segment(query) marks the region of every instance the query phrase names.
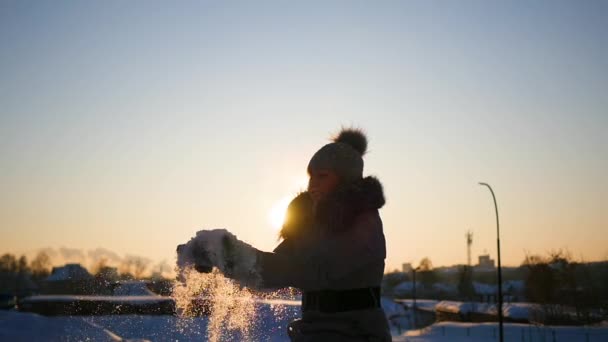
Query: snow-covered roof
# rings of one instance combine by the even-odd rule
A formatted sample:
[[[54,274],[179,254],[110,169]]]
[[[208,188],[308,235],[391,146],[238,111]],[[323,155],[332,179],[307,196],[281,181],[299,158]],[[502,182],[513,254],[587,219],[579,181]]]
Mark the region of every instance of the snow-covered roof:
[[[155,296],[156,294],[148,289],[145,282],[133,281],[121,283],[113,290],[113,294],[117,296]]]
[[[497,286],[495,285],[486,284],[477,282],[473,282],[473,286],[475,291],[475,293],[483,295],[493,295],[497,293]]]
[[[471,312],[473,308],[473,304],[469,303],[454,301],[442,301],[437,303],[435,307],[437,311],[447,312],[452,313],[466,313]]]
[[[434,290],[439,291],[450,293],[457,293],[458,290],[456,286],[454,285],[442,283],[434,283],[432,286]]]
[[[66,264],[65,266],[59,267],[54,267],[51,275],[46,278],[46,281],[54,281],[77,280],[88,280],[94,277],[83,267],[79,264]]]
[[[503,282],[503,289],[507,291],[511,290],[512,291],[520,292],[524,290],[525,288],[525,282],[522,280],[511,280]]]
[[[441,301],[436,306],[436,310],[446,312],[465,314],[472,312],[494,315],[497,315],[497,308],[496,304],[475,302]],[[538,310],[538,305],[531,303],[508,303],[503,305],[503,316],[516,320],[528,320],[534,310]]]
[[[410,292],[412,291],[414,286],[412,281],[406,281],[396,285],[392,290],[396,293],[401,293]],[[418,282],[417,281],[416,288],[418,289],[422,289],[422,285]]]
[[[438,300],[426,299],[417,299],[416,301],[416,305],[417,309],[427,311],[435,311],[435,307],[436,305],[439,301]],[[409,308],[413,308],[413,299],[397,299],[395,301]]]

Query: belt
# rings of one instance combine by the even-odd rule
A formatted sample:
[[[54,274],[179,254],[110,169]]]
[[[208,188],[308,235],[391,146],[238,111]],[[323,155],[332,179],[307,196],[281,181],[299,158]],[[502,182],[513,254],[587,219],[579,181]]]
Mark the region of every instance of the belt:
[[[302,312],[315,311],[327,313],[334,313],[339,312],[377,308],[381,308],[380,299],[380,287],[370,287],[366,288],[343,290],[333,290],[307,291],[302,294]]]

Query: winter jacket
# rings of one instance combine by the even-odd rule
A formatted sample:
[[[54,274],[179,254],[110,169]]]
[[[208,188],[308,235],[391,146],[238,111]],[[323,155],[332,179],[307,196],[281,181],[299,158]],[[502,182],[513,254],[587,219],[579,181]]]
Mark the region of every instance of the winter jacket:
[[[291,203],[288,209],[286,222],[281,232],[282,242],[272,253],[260,252],[258,258],[263,286],[271,288],[292,286],[307,291],[330,290],[345,290],[380,286],[384,270],[384,262],[386,251],[382,222],[378,212],[385,202],[382,186],[376,178],[367,177],[338,189],[321,201],[313,213],[312,202],[307,192],[301,193]],[[387,321],[381,308],[333,313],[305,312],[301,320],[294,322],[290,325],[290,335],[294,341],[352,340],[379,341],[390,340]]]

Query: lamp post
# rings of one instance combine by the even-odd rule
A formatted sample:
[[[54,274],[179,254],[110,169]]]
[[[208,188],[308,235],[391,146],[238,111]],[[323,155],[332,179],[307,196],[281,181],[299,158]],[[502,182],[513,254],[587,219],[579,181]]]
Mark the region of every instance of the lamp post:
[[[419,267],[417,267],[412,270],[413,274],[413,291],[412,289],[413,297],[413,308],[412,310],[413,320],[414,330],[417,326],[416,317],[416,272],[420,269],[420,265]]]
[[[503,326],[503,312],[502,308],[503,304],[502,291],[502,284],[501,261],[500,242],[499,225],[499,221],[497,205],[496,198],[492,188],[488,183],[479,182],[479,185],[487,187],[490,191],[492,195],[494,203],[496,216],[497,238],[497,259],[498,265],[497,269],[498,285],[498,307],[499,331],[499,341],[502,342],[504,341]]]

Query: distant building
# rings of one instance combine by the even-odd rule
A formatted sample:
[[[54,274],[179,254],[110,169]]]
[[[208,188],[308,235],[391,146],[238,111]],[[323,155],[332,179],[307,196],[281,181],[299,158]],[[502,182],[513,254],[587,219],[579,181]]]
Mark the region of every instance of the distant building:
[[[66,264],[65,266],[57,267],[53,267],[52,273],[44,281],[42,288],[42,292],[45,294],[79,294],[83,295],[90,294],[96,294],[99,290],[99,286],[92,275],[83,267],[79,264]]]
[[[478,265],[475,267],[479,270],[491,270],[495,269],[495,260],[491,259],[489,255],[480,255],[478,258]]]
[[[53,267],[51,274],[45,280],[49,282],[55,281],[78,280],[89,280],[94,277],[83,267],[79,264],[66,264],[65,266],[57,267]]]
[[[411,264],[412,263],[403,263],[402,266],[402,272],[407,274],[412,272],[413,268]]]

